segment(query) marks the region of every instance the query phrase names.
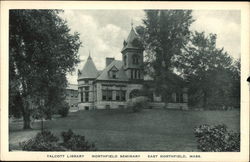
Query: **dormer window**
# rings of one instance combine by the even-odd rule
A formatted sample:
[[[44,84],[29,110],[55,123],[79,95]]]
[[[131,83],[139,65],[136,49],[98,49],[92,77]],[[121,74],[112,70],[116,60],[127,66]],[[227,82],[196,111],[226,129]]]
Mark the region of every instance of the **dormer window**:
[[[111,71],[111,78],[116,79],[117,78],[116,75],[116,71]]]
[[[115,79],[117,78],[117,73],[119,70],[114,66],[113,66],[108,73],[110,78]]]

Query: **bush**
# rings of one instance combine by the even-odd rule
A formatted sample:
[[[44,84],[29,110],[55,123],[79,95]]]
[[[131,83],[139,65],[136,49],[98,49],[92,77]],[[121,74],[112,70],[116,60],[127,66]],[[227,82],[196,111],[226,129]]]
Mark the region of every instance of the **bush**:
[[[66,117],[68,115],[70,107],[67,102],[66,104],[65,102],[65,104],[60,106],[58,109],[58,114],[62,115],[60,116],[62,117]]]
[[[132,111],[135,112],[140,112],[141,111],[143,107],[143,103],[141,102],[135,102],[132,107]]]
[[[74,134],[70,128],[67,132],[62,132],[63,141],[62,145],[66,148],[73,151],[95,151],[96,149],[94,144],[92,143],[88,143],[90,142],[86,141],[84,136]]]
[[[61,134],[63,138],[63,143],[66,143],[71,139],[74,134],[72,130],[70,129],[66,132],[62,132]]]
[[[22,149],[22,150],[29,151],[95,151],[96,149],[94,144],[87,141],[86,141],[84,136],[74,134],[72,130],[70,129],[66,132],[62,132],[61,134],[63,139],[63,143],[59,143],[59,138],[51,133],[50,131],[46,131],[40,132],[33,138],[27,141],[19,143]]]
[[[240,135],[239,133],[229,132],[227,129],[226,125],[222,124],[223,125],[208,126],[210,125],[202,125],[194,129],[195,138],[196,137],[198,138],[197,143],[198,141],[198,149],[202,150],[200,151],[211,152],[219,152],[236,151],[240,151]]]
[[[142,97],[137,97],[133,98],[130,102],[129,100],[128,106],[128,110],[134,112],[139,112],[143,109],[145,109],[149,108],[148,102],[146,97],[140,96]]]
[[[20,147],[21,146],[23,150],[28,151],[63,151],[66,149],[64,148],[58,144],[59,139],[50,132],[45,130],[46,131],[40,132],[33,138],[27,141],[23,142],[20,143]]]

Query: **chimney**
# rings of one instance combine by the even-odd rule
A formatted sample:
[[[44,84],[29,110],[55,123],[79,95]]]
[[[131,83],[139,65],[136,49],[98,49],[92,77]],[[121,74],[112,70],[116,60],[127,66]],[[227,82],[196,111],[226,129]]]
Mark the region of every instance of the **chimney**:
[[[114,58],[106,57],[106,67],[112,62],[115,60]]]

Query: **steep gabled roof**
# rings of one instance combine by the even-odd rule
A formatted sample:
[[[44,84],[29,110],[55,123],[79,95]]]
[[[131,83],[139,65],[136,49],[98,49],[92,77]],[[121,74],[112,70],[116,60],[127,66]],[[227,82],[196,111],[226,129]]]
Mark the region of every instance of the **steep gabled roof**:
[[[126,41],[124,41],[124,45],[122,51],[123,51],[128,48],[134,48],[138,49],[140,48],[134,45],[134,40],[138,39],[137,40],[139,41],[138,35],[136,33],[133,27],[132,27],[130,32],[128,36]]]
[[[183,87],[187,86],[187,83],[185,79],[180,76],[181,75],[175,74],[177,73],[173,71],[170,71],[164,75],[167,75],[167,77],[166,81],[167,85],[174,87]],[[152,76],[148,73],[154,73],[155,70],[151,68],[152,69],[147,70],[149,71],[145,73],[147,74],[144,74],[144,81],[149,82],[155,81],[154,80],[153,76]]]
[[[127,38],[127,42],[126,40],[127,43],[131,43],[133,40],[137,38],[137,34],[135,32],[134,28],[132,27],[130,32]]]
[[[123,65],[122,61],[115,60],[111,62],[102,72],[97,78],[96,80],[107,80],[122,81],[128,81],[128,78],[123,68]],[[114,67],[118,69],[120,71],[117,71],[117,78],[110,78],[108,74],[108,72],[113,68],[114,70]]]
[[[82,71],[81,69],[79,76],[78,74],[78,79],[88,79],[86,78],[92,79],[97,77],[99,73],[98,72],[94,63],[91,57],[89,56],[87,60],[87,61],[83,67]]]

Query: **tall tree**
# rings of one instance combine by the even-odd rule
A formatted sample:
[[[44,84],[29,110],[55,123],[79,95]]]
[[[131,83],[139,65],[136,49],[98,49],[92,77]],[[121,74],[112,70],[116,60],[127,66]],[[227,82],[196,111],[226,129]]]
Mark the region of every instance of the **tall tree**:
[[[241,60],[240,58],[236,60],[234,60],[234,62],[231,68],[230,67],[231,76],[230,74],[232,83],[231,93],[230,98],[231,96],[230,102],[231,100],[231,106],[238,107],[239,109],[240,105],[240,92],[241,92],[240,90],[241,86],[240,88],[241,70]]]
[[[214,104],[220,106],[225,104],[230,103],[234,81],[240,78],[239,77],[237,66],[233,66],[233,60],[224,49],[218,49],[216,46],[216,34],[209,34],[207,37],[204,32],[194,32],[191,37],[190,42],[186,47],[182,55],[175,57],[176,61],[176,65],[187,80],[189,84],[189,88],[190,98],[191,104],[197,104],[200,100],[205,109],[208,105]]]
[[[37,108],[42,104],[46,108],[48,117],[50,116],[56,103],[60,103],[63,98],[64,94],[63,92],[67,84],[66,73],[74,70],[74,66],[79,62],[78,50],[81,44],[78,33],[71,34],[66,22],[58,16],[59,10],[10,10],[9,15],[9,49],[10,71],[9,75],[10,85],[9,89],[10,95],[10,109],[14,107],[17,109],[21,109],[21,113],[24,121],[24,129],[30,129],[30,117],[33,110]],[[22,105],[15,104],[17,95],[21,100],[17,103],[21,103]]]
[[[171,92],[172,86],[172,81],[168,79],[172,77],[174,67],[172,61],[173,56],[181,54],[183,48],[187,43],[189,39],[190,33],[189,28],[193,21],[192,14],[192,10],[145,10],[146,17],[143,21],[143,26],[137,27],[137,33],[139,33],[145,49],[145,53],[147,72],[154,78],[156,91],[160,93],[164,93]],[[163,97],[168,95],[162,94]]]

